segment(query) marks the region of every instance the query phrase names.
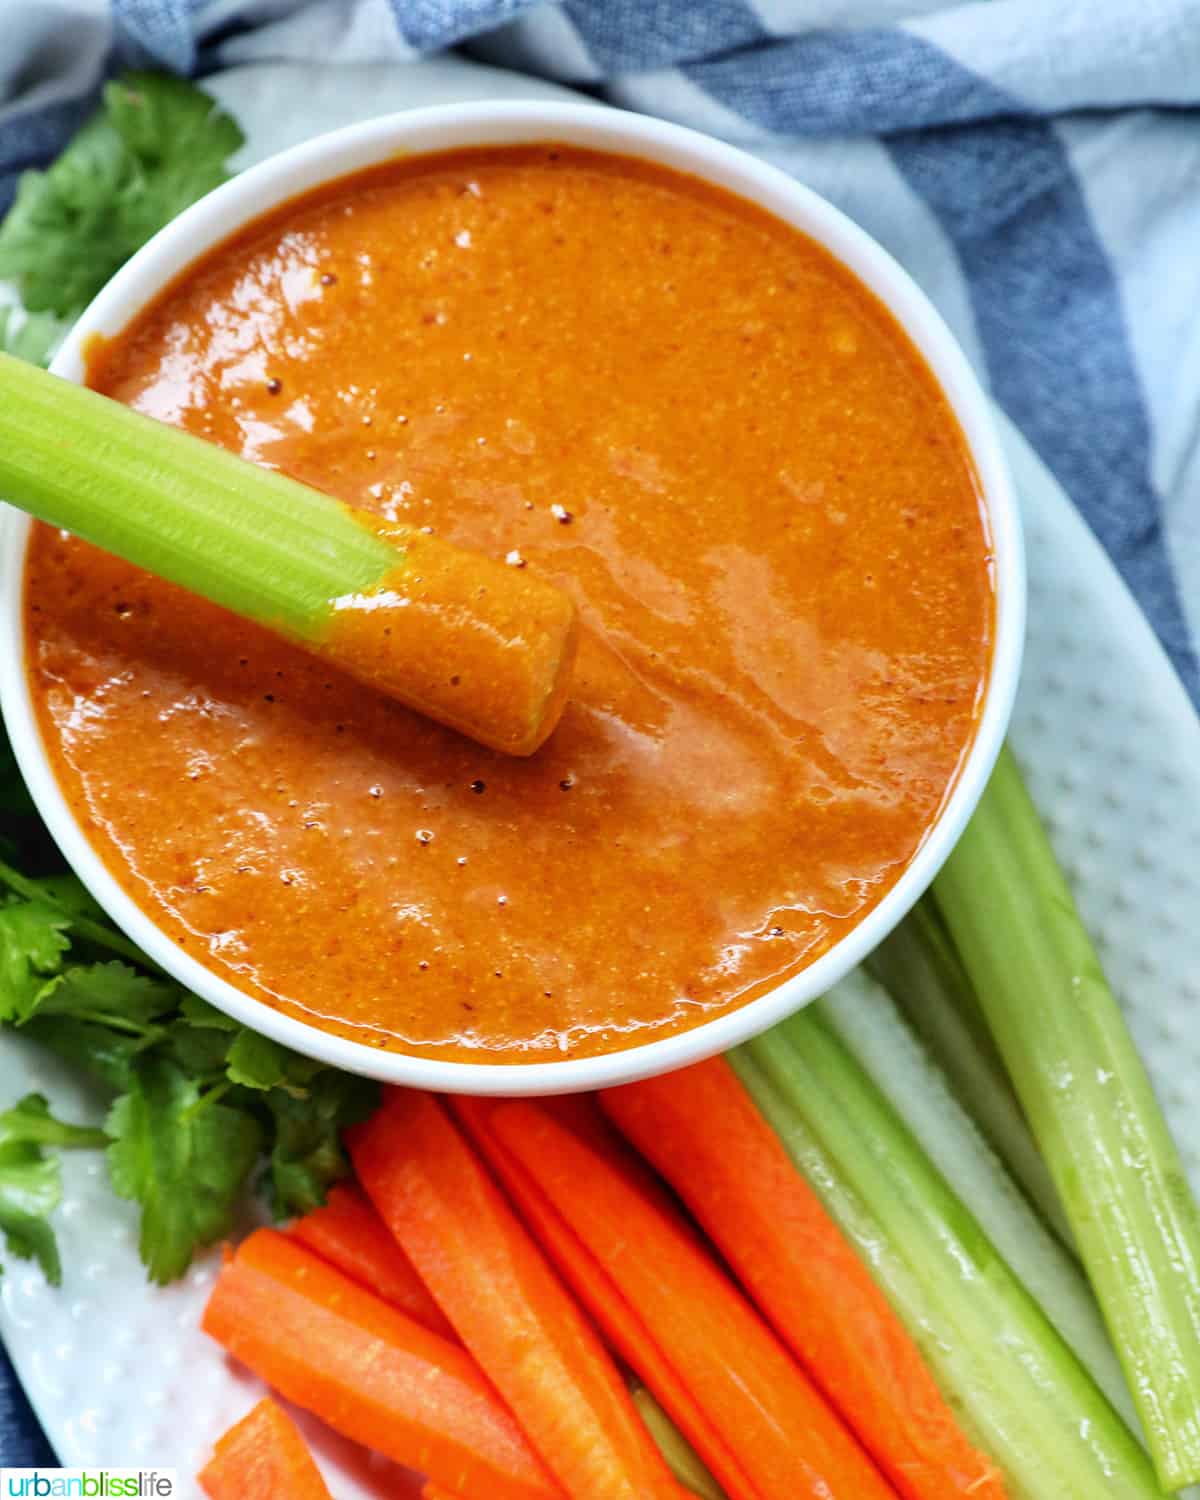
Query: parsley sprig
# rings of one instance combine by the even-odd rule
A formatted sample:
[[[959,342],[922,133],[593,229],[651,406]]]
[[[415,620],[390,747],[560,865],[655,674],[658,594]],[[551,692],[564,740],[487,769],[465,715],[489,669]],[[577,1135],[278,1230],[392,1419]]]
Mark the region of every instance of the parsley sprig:
[[[105,85],[101,107],[46,170],[23,173],[13,205],[0,227],[0,278],[13,283],[29,316],[23,323],[6,312],[0,324],[0,348],[43,364],[64,331],[124,261],[181,211],[227,178],[226,162],[244,141],[238,125],[209,95],[182,79],[135,71]]]

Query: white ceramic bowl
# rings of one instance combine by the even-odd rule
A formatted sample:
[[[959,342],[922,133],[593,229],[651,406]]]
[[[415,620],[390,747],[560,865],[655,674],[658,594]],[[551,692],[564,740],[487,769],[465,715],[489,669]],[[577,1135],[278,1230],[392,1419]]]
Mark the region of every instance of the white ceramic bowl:
[[[1018,512],[984,394],[954,338],[925,296],[887,253],[837,209],[777,169],[693,131],[614,109],[573,103],[507,102],[438,107],[388,116],[319,137],[252,168],[189,209],[145,246],[95,298],[53,364],[54,373],[78,381],[84,372],[81,351],[91,333],[114,334],[191,262],[245,224],[298,193],[394,157],[483,144],[501,145],[550,139],[642,157],[706,179],[760,205],[821,243],[856,274],[890,309],[932,368],[966,436],[980,480],[994,547],[997,612],[995,645],[981,724],[956,786],[917,855],[892,890],[853,930],[810,967],[756,1000],[682,1034],[599,1057],[517,1065],[466,1064],[386,1052],[329,1034],[275,1011],[210,972],[168,938],[127,896],[99,858],[56,784],[37,728],[25,676],[20,587],[30,522],[6,506],[0,528],[0,703],[16,755],[38,808],[65,856],[100,904],[133,940],[179,981],[230,1015],[303,1053],[352,1071],[400,1084],[477,1094],[534,1094],[609,1086],[679,1067],[726,1049],[765,1029],[823,993],[883,939],[929,885],[965,825],[985,785],[1010,718],[1023,644],[1025,605],[1024,564]]]

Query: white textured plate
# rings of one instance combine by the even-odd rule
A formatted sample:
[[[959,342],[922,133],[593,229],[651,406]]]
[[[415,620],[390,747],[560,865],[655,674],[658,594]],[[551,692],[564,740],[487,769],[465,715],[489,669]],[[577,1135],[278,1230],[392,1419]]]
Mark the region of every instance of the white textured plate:
[[[1026,522],[1030,581],[1029,644],[1012,739],[1151,1072],[1196,1188],[1200,1192],[1200,814],[1200,724],[1151,631],[1109,562],[1056,483],[1018,434],[1000,419]],[[196,1326],[216,1265],[211,1257],[170,1290],[148,1289],[137,1257],[133,1208],[113,1198],[98,1162],[75,1158],[65,1164],[65,1202],[57,1220],[66,1278],[57,1292],[24,1262],[9,1261],[0,1288],[0,1333],[63,1465],[173,1466],[189,1477],[201,1465],[215,1438],[257,1400],[260,1385],[232,1367]],[[255,158],[315,130],[388,109],[495,93],[494,73],[442,62],[414,70],[382,70],[355,110],[340,99],[321,100],[319,71],[314,71],[313,113],[305,111],[302,124],[277,107],[271,70],[245,70],[217,90],[251,130]],[[39,1088],[70,1118],[99,1115],[99,1106],[56,1064],[11,1036],[0,1039],[0,1102]],[[336,1500],[416,1494],[401,1472],[312,1427],[311,1434]],[[522,79],[520,93],[557,93]],[[185,1478],[183,1495],[200,1494]]]

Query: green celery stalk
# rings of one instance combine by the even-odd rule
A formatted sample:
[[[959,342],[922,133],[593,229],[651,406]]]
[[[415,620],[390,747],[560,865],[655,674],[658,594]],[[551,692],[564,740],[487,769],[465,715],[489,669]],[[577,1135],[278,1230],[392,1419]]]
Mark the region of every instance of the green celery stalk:
[[[921,901],[866,962],[866,969],[885,987],[939,1065],[962,1102],[1035,1207],[1066,1246],[1075,1250],[1070,1228],[1045,1161],[1038,1150],[962,965],[930,901]]]
[[[1138,1432],[1138,1418],[1097,1304],[1078,1262],[1046,1226],[1011,1177],[929,1053],[901,1015],[890,996],[862,970],[856,970],[819,1001],[815,1009],[875,1084],[935,1167],[1131,1429]]]
[[[934,895],[1019,1095],[1027,1120],[1051,1171],[1130,1386],[1160,1478],[1172,1491],[1200,1479],[1200,1213],[1145,1071],[1011,753],[1005,750],[966,832],[934,886]]]
[[[730,1061],[792,1157],[868,1265],[921,1349],[944,1392],[975,1442],[1001,1466],[1011,1500],[1145,1500],[1161,1494],[1146,1454],[1041,1310],[928,1159],[864,1071],[817,1013],[810,1009],[730,1054]]]
[[[331,622],[333,600],[366,590],[403,562],[402,552],[360,523],[348,509],[309,488],[6,355],[0,354],[0,495],[41,518],[231,610],[305,642],[319,641]]]
[[[701,1500],[725,1500],[725,1496],[695,1451],[647,1387],[635,1381],[630,1388],[631,1398],[654,1442],[677,1480]]]

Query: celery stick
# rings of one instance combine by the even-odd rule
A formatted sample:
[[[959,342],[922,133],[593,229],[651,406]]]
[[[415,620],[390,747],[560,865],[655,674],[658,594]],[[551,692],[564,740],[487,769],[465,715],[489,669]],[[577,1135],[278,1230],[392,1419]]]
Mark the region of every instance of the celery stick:
[[[1070,1228],[1048,1169],[1033,1140],[1013,1088],[961,964],[931,903],[924,899],[867,960],[866,969],[883,984],[938,1063],[963,1104],[1049,1226],[1072,1252],[1075,1248]]]
[[[1200,1215],[1150,1083],[1010,751],[1005,751],[968,829],[935,884],[934,897],[955,942],[1054,1180],[1123,1366],[1163,1485],[1171,1490],[1200,1480]]]
[[[681,1484],[703,1500],[725,1500],[724,1494],[692,1447],[647,1387],[638,1382],[631,1384],[631,1397],[651,1436],[671,1471]]]
[[[236,612],[303,641],[318,641],[331,621],[331,601],[368,588],[404,560],[395,547],[361,524],[347,508],[297,483],[8,356],[0,355],[0,496],[43,519]]]
[[[974,1440],[1001,1466],[1011,1500],[1146,1500],[1161,1493],[1146,1455],[1095,1384],[861,1068],[820,1017],[810,1009],[729,1055],[733,1066],[836,1221],[859,1250],[925,1355],[944,1393]]]
[[[1132,1430],[1139,1431],[1136,1412],[1094,1297],[1078,1263],[1039,1218],[949,1086],[944,1075],[903,1020],[890,996],[861,970],[853,972],[818,1003],[817,1012],[868,1075],[1010,1267]]]

